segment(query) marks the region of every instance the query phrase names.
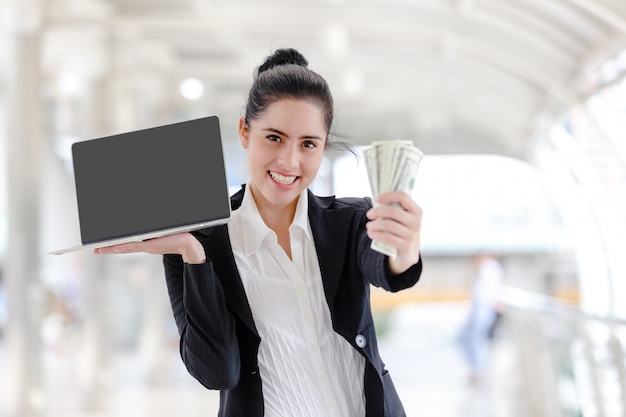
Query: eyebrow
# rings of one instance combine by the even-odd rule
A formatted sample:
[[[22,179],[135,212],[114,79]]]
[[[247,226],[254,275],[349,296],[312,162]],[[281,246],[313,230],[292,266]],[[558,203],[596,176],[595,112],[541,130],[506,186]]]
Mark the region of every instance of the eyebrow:
[[[288,137],[289,136],[285,133],[279,130],[274,128],[268,127],[261,130],[276,133],[280,135]],[[306,135],[301,137],[298,139],[318,140],[322,141],[323,140],[321,137],[314,135]]]

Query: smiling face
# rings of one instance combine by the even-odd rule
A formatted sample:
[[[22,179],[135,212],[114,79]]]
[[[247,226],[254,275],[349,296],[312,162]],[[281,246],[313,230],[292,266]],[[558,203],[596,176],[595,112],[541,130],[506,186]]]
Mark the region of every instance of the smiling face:
[[[239,135],[242,145],[247,151],[247,162],[251,177],[250,188],[261,213],[268,209],[280,211],[287,209],[294,213],[298,197],[303,190],[307,188],[316,176],[322,161],[327,134],[323,114],[319,107],[309,101],[297,99],[282,99],[272,104],[257,118],[246,123],[242,117],[239,126]]]

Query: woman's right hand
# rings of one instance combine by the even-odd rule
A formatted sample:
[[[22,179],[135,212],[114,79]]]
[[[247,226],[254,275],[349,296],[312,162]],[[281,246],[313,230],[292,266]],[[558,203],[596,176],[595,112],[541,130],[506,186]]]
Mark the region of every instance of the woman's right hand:
[[[137,242],[133,242],[94,249],[94,254],[117,254],[132,253],[167,254],[178,254],[182,256],[184,262],[191,264],[200,264],[206,262],[206,258],[204,249],[198,240],[190,232],[185,232]]]

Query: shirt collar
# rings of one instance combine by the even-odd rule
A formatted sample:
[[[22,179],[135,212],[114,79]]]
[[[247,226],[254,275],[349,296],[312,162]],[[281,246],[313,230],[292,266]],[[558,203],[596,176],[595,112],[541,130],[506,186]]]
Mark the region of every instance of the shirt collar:
[[[294,218],[290,227],[290,232],[293,227],[299,227],[304,233],[308,238],[312,240],[312,234],[309,222],[308,213],[308,190],[306,189],[302,191],[299,197]]]
[[[249,256],[258,251],[264,239],[271,234],[277,244],[277,239],[275,233],[266,225],[261,217],[249,186],[249,183],[245,190],[242,202],[239,209],[242,225],[242,230],[246,232],[243,241],[243,245],[245,256]],[[312,234],[308,220],[308,192],[306,188],[300,195],[298,201],[294,218],[290,227],[290,232],[296,227],[300,228],[309,239],[312,239]]]

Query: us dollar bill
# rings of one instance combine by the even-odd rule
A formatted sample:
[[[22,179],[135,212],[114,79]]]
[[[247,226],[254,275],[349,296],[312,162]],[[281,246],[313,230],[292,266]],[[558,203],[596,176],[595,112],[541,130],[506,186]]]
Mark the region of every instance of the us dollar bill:
[[[424,154],[413,145],[412,141],[404,140],[392,140],[390,141],[375,141],[363,151],[366,168],[375,206],[377,197],[381,194],[388,191],[403,191],[410,195],[413,190],[418,169]],[[397,249],[387,244],[373,240],[370,248],[393,258],[397,255]],[[398,205],[398,203],[390,203]]]
[[[417,173],[423,157],[423,153],[415,148],[410,150],[405,151],[398,162],[398,169],[395,170],[395,174],[393,182],[391,186],[393,190],[404,191],[410,195],[414,189]]]

